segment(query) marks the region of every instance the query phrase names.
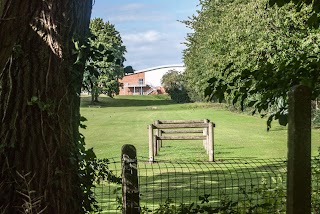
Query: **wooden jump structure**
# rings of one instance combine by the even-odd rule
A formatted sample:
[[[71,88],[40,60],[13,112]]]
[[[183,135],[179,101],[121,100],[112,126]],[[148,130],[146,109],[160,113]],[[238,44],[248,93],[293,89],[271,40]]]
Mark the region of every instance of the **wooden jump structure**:
[[[201,120],[157,120],[152,124],[148,125],[149,133],[149,162],[155,162],[155,157],[158,153],[160,151],[160,147],[162,147],[162,140],[203,140],[203,145],[209,157],[209,161],[212,162],[214,161],[214,134],[213,130],[215,126],[215,124],[211,122],[207,119]],[[193,134],[200,133],[203,135],[186,135],[189,134]],[[186,134],[184,135],[172,135],[174,134]],[[165,134],[170,134],[169,136],[163,135]]]

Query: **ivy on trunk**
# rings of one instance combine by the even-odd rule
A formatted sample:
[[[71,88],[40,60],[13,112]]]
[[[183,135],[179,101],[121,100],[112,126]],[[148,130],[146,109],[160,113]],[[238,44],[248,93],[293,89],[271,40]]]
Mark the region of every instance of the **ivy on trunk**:
[[[42,212],[47,213],[83,213],[85,209],[82,204],[84,199],[79,172],[79,151],[78,147],[79,137],[78,129],[80,120],[79,107],[80,99],[79,97],[84,65],[75,63],[81,54],[74,52],[74,40],[84,41],[88,29],[91,12],[92,0],[46,0],[42,1],[34,0],[27,1],[17,0],[0,0],[0,84],[2,88],[0,92],[0,118],[1,122],[0,135],[0,213]]]

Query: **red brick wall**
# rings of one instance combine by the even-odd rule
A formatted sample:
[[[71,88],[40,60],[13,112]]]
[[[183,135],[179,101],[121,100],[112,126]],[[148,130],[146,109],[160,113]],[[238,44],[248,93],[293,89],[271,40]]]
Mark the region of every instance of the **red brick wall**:
[[[139,73],[138,73],[125,76],[120,80],[118,81],[122,84],[121,88],[120,86],[119,95],[133,95],[135,91],[136,94],[141,94],[141,90],[143,90],[143,93],[145,96],[150,88],[149,86],[145,85],[146,80],[145,79],[145,73],[143,72]],[[161,86],[157,88],[158,89],[154,91],[150,94],[164,94],[166,93],[163,87],[161,87]],[[144,79],[144,87],[141,88],[139,85],[139,79]],[[136,85],[135,89],[132,87],[124,87],[127,86],[125,85],[130,86]]]
[[[144,72],[140,72],[142,73],[138,73],[129,75],[122,77],[124,78],[118,81],[121,83],[122,83],[122,87],[120,87],[119,95],[133,95],[134,92],[132,87],[125,87],[126,85],[130,86],[131,85],[139,85],[139,79],[144,79],[144,85],[145,83],[145,74]],[[141,89],[140,87],[136,87],[136,93],[139,93]],[[146,91],[149,89],[144,89],[142,90]]]

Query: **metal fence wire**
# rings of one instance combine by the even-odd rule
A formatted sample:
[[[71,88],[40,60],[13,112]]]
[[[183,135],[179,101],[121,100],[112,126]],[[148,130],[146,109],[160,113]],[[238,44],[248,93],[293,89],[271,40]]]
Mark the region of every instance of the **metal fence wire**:
[[[138,158],[138,171],[140,198],[140,205],[142,212],[154,213],[160,207],[169,207],[173,209],[178,207],[182,204],[190,206],[190,204],[194,203],[193,207],[200,206],[208,206],[233,213],[285,213],[286,205],[286,173],[287,171],[285,159],[256,159],[248,161],[242,160],[222,160],[214,162],[186,161],[161,161],[150,164],[146,158]],[[101,182],[94,190],[96,194],[101,213],[121,213],[121,185],[105,182]],[[318,213],[319,209],[320,199],[318,196],[320,192],[318,184],[320,179],[319,159],[312,158],[313,176],[312,205],[314,213]],[[109,167],[114,175],[121,177],[121,163],[120,158],[109,159],[110,162]]]

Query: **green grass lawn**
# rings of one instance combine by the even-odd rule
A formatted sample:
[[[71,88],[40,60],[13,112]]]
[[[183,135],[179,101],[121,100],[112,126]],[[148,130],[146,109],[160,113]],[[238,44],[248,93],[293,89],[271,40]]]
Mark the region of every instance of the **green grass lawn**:
[[[121,153],[121,147],[125,144],[132,144],[137,148],[138,156],[147,159],[148,155],[148,131],[147,126],[157,119],[164,120],[187,119],[209,119],[217,125],[214,130],[215,152],[215,159],[250,159],[279,158],[286,157],[287,151],[287,128],[277,125],[277,121],[273,122],[273,126],[270,132],[266,132],[266,121],[257,116],[253,116],[231,112],[224,109],[221,105],[215,104],[198,103],[184,104],[176,104],[169,100],[164,96],[118,96],[114,98],[100,97],[101,102],[95,105],[91,105],[89,96],[82,98],[81,110],[81,114],[89,120],[85,123],[88,129],[80,131],[85,135],[86,139],[87,147],[93,147],[98,157],[102,158],[119,157]],[[207,160],[207,156],[203,147],[201,141],[163,141],[164,145],[157,158],[163,160],[181,159],[196,160]],[[312,154],[316,156],[320,141],[319,130],[312,130]]]
[[[119,177],[120,173],[120,157],[122,144],[133,144],[137,149],[139,160],[139,185],[141,196],[141,206],[152,208],[157,207],[159,203],[163,203],[168,198],[173,198],[176,203],[183,202],[188,203],[197,201],[197,196],[205,194],[211,194],[216,202],[220,199],[223,192],[236,200],[239,200],[239,188],[244,186],[247,190],[253,185],[257,186],[263,177],[269,179],[268,184],[271,185],[271,178],[280,174],[285,178],[286,167],[283,161],[286,157],[287,151],[287,128],[278,125],[276,120],[270,132],[266,132],[266,120],[258,117],[228,111],[220,104],[197,103],[185,104],[175,104],[164,96],[118,96],[113,99],[106,97],[100,97],[101,102],[95,105],[91,105],[89,96],[82,98],[81,109],[81,114],[89,120],[85,122],[87,129],[80,131],[85,135],[88,148],[93,147],[99,158],[112,158],[117,163],[109,165]],[[202,141],[163,141],[163,147],[156,158],[159,162],[152,164],[148,164],[148,131],[147,126],[157,119],[164,120],[201,119],[209,119],[217,125],[214,130],[215,150],[215,157],[218,161],[214,163],[207,163],[208,157],[202,145]],[[98,199],[105,213],[121,213],[115,210],[118,205],[115,201],[115,194],[111,193],[117,185],[107,183],[96,188]],[[319,130],[313,129],[312,134],[312,154],[316,155],[320,143]],[[276,158],[281,158],[282,162],[271,162]]]

